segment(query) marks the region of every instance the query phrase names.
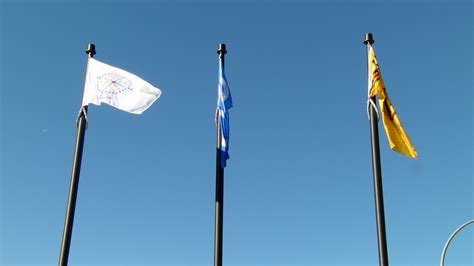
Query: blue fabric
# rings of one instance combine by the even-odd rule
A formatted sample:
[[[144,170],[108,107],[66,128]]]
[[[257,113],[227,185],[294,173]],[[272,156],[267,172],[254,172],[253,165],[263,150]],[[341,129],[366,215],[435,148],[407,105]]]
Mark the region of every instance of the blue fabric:
[[[221,60],[219,60],[219,71],[218,94],[217,106],[218,112],[218,119],[220,124],[221,134],[221,144],[219,148],[221,152],[221,166],[222,168],[226,167],[226,162],[229,157],[229,137],[230,133],[229,118],[229,114],[228,110],[233,107],[231,95],[226,79],[224,71],[224,67]]]

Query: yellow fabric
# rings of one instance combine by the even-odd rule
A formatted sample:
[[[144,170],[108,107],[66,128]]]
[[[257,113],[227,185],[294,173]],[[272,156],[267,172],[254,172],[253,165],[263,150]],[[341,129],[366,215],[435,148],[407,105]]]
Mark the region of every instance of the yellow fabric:
[[[373,48],[369,45],[369,84],[371,84],[369,95],[371,98],[377,94],[384,127],[390,144],[391,149],[409,157],[417,158],[417,152],[403,128],[396,112],[390,101],[381,76],[380,69],[377,63]]]

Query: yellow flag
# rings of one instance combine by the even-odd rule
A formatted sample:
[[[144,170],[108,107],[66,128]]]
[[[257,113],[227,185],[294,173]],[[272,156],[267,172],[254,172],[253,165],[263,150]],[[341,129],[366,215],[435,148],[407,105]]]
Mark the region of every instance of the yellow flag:
[[[396,112],[390,101],[381,76],[380,69],[377,62],[373,48],[369,45],[369,96],[372,97],[378,94],[378,99],[383,123],[390,145],[391,149],[409,157],[417,158],[417,152],[403,128]]]

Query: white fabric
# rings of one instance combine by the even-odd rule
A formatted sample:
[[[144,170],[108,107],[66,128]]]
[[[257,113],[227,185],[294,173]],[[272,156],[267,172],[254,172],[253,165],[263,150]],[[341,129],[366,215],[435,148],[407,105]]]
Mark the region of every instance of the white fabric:
[[[124,111],[136,114],[140,114],[152,105],[161,95],[161,90],[155,87],[144,80],[133,74],[118,68],[103,63],[93,58],[89,58],[88,62],[84,92],[82,105],[85,106],[91,103],[97,105],[105,103]]]

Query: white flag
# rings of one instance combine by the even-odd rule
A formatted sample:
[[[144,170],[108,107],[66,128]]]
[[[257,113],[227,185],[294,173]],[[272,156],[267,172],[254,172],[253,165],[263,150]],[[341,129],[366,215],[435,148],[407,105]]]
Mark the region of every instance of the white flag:
[[[152,105],[161,95],[161,90],[153,86],[144,80],[133,74],[118,68],[103,63],[93,58],[89,58],[86,76],[84,92],[82,105],[85,106],[91,103],[97,105],[104,103],[108,104],[121,110],[136,114],[140,114]]]

